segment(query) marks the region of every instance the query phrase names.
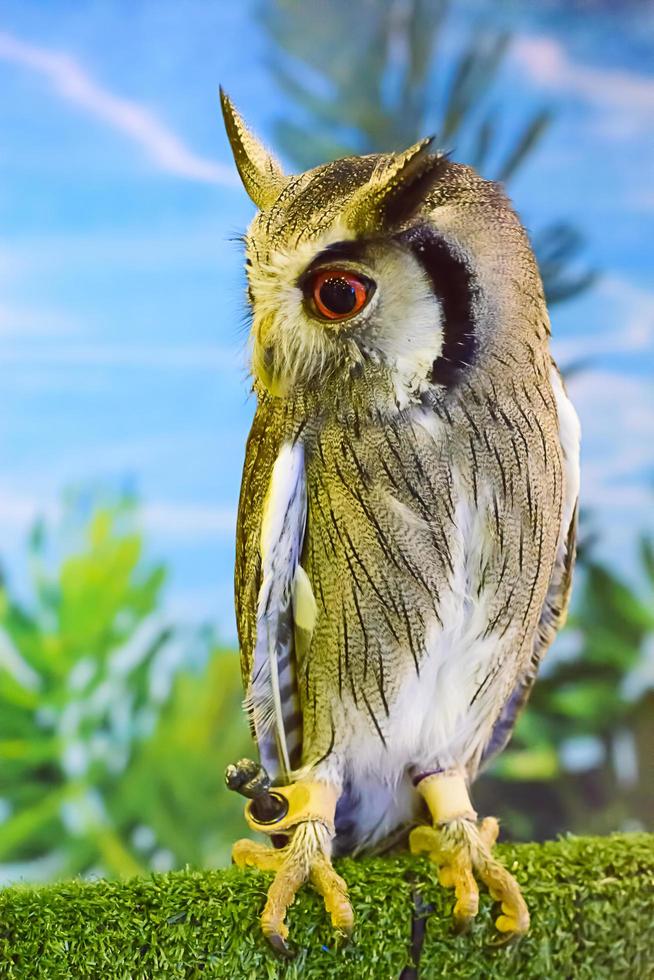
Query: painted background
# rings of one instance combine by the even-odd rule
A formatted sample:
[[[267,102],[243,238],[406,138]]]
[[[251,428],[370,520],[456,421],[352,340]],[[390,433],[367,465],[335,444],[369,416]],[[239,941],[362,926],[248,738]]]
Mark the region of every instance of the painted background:
[[[245,440],[253,411],[247,369],[242,260],[237,238],[253,210],[236,178],[219,113],[217,90],[221,83],[259,134],[292,166],[281,131],[285,122],[308,118],[280,74],[279,64],[329,101],[323,80],[280,43],[270,25],[278,11],[292,24],[293,4],[149,0],[139,3],[4,0],[0,8],[0,556],[7,588],[18,605],[32,602],[34,564],[26,543],[37,519],[56,529],[45,551],[54,565],[71,546],[62,499],[74,489],[78,506],[92,510],[98,495],[136,495],[146,555],[164,562],[168,573],[154,616],[194,635],[206,623],[220,646],[235,645],[232,584],[235,515]],[[438,60],[425,75],[425,87],[438,105],[470,35],[510,31],[511,40],[494,83],[492,100],[503,123],[497,150],[509,145],[525,114],[547,107],[553,120],[509,187],[530,231],[561,220],[573,226],[583,240],[572,265],[597,274],[592,286],[553,308],[554,352],[569,378],[583,428],[583,498],[597,562],[619,574],[651,610],[651,588],[638,556],[638,540],[654,530],[654,281],[651,256],[654,234],[654,8],[649,3],[457,3],[439,36]],[[151,824],[126,820],[126,852],[160,856],[137,859],[162,868],[183,860],[183,848],[155,844]],[[5,848],[5,860],[31,877],[63,872],[56,846]],[[154,701],[163,711],[179,669],[207,663],[192,643],[178,639],[157,669],[166,680]],[[654,645],[647,625],[630,678],[640,697],[654,681]],[[344,32],[357,32],[357,17],[373,18],[387,5],[401,24],[416,4],[362,2]],[[0,667],[13,677],[26,677],[20,643],[0,643]],[[76,777],[89,768],[75,725],[78,763],[57,748],[61,770]],[[71,813],[53,804],[49,820],[62,819],[68,834],[79,833],[79,798]],[[0,819],[10,822],[20,811],[9,784],[0,790]],[[112,869],[106,854],[65,866],[74,870]],[[594,759],[593,734],[572,750],[571,759]],[[221,842],[195,860],[223,860],[226,850]],[[631,766],[635,752],[617,739],[615,751]],[[466,150],[464,136],[447,147],[455,157]],[[304,38],[305,49],[325,43],[317,22],[315,40]],[[573,630],[558,656],[575,647]],[[104,812],[100,789],[91,804]],[[228,724],[218,710],[213,724]]]

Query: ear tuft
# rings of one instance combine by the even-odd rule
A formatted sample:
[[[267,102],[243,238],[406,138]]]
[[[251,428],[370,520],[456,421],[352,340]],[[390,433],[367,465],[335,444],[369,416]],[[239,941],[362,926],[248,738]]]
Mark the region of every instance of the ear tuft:
[[[430,152],[435,138],[431,136],[417,142],[402,153],[385,156],[375,168],[370,179],[355,196],[348,211],[348,217],[358,232],[369,232],[396,225],[409,218],[417,209],[432,185],[439,178],[447,164],[446,155]]]
[[[272,205],[287,182],[280,165],[257,138],[247,128],[243,120],[222,88],[220,86],[220,98],[225,127],[237,168],[246,191],[257,207],[262,210]]]

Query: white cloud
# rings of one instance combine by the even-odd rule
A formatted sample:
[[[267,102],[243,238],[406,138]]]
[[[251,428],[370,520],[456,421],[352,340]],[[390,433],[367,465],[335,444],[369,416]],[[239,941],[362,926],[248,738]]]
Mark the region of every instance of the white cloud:
[[[218,371],[223,370],[231,371],[246,367],[246,357],[242,349],[216,345],[170,346],[142,345],[126,343],[118,345],[96,344],[68,344],[53,346],[34,345],[12,346],[0,350],[0,364],[24,365],[32,369],[44,366],[60,367],[131,367],[181,370],[185,369]],[[2,331],[2,321],[0,312],[0,334]]]
[[[140,512],[143,524],[146,530],[160,536],[188,539],[204,538],[208,536],[231,537],[235,534],[236,520],[236,511],[234,507],[156,502],[143,505]]]
[[[151,112],[137,102],[119,97],[100,85],[71,56],[40,46],[31,45],[8,33],[0,33],[0,60],[19,65],[43,76],[62,97],[82,107],[97,119],[123,134],[142,147],[162,170],[191,180],[233,186],[237,184],[233,168],[194,153],[184,142]]]
[[[68,279],[72,268],[78,276],[89,269],[95,277],[109,270],[112,277],[126,269],[133,276],[136,272],[173,271],[177,277],[181,269],[206,270],[221,284],[229,281],[230,289],[242,291],[242,248],[238,242],[227,237],[226,227],[237,228],[242,221],[245,212],[239,209],[239,197],[234,195],[234,211],[222,209],[221,217],[200,223],[189,223],[179,214],[172,223],[159,226],[155,232],[144,227],[79,233],[70,230],[53,232],[41,231],[18,239],[0,239],[0,277],[15,282],[17,278],[29,278],[31,283],[38,274],[64,274]]]
[[[647,190],[637,191],[633,193],[628,192],[624,198],[625,206],[631,210],[642,212],[654,211],[654,190]]]
[[[178,588],[168,594],[165,610],[174,622],[200,623],[204,622],[215,623],[219,630],[220,643],[231,646],[237,644],[237,635],[234,608],[234,589],[232,576],[228,575],[225,579],[217,579],[206,586],[189,588]]]
[[[38,516],[43,516],[50,519],[56,516],[57,508],[52,502],[40,501],[33,497],[16,492],[2,491],[0,488],[0,526],[10,528],[13,532],[18,528],[27,530]]]
[[[0,305],[0,338],[9,339],[25,337],[64,336],[74,334],[79,331],[79,326],[66,314],[56,311],[33,309]],[[0,360],[6,352],[0,351]]]
[[[600,533],[595,554],[615,572],[639,587],[638,567],[634,559],[637,541],[642,534],[654,532],[654,491],[644,474],[654,467],[654,396],[649,379],[612,371],[590,371],[572,378],[568,387],[581,421],[582,437],[581,502],[593,515],[592,525]]]
[[[654,120],[654,78],[622,70],[598,68],[578,63],[569,56],[562,44],[550,37],[522,36],[514,41],[511,51],[513,57],[533,80],[544,87],[573,93],[604,110],[611,108],[623,112],[629,117],[637,116],[642,120]]]
[[[618,511],[627,512],[635,519],[638,532],[642,529],[642,517],[651,512],[654,498],[651,488],[631,484],[623,485],[617,484],[612,486],[601,482],[601,477],[596,481],[593,476],[593,468],[587,466],[584,470],[584,483],[582,493],[582,504],[587,504],[605,517],[609,515],[615,515]]]
[[[591,359],[602,355],[654,353],[654,292],[635,285],[631,282],[615,275],[603,276],[594,288],[595,298],[601,303],[602,321],[607,325],[600,332],[596,327],[592,334],[568,338],[554,336],[553,349],[558,362],[563,365],[578,359]]]
[[[194,503],[174,503],[155,500],[140,506],[138,512],[138,524],[158,539],[190,541],[204,540],[209,537],[231,539],[235,533],[236,521],[236,510],[234,506],[209,505]],[[51,499],[23,494],[18,491],[0,491],[0,527],[9,528],[22,534],[31,526],[37,517],[43,517],[50,521],[56,521],[61,512],[60,502]]]
[[[17,264],[15,258],[13,247],[5,242],[0,242],[0,281],[9,280],[15,273]]]
[[[550,37],[523,36],[516,39],[512,48],[513,60],[528,77],[540,87],[559,94],[566,99],[577,98],[593,110],[586,126],[592,130],[595,143],[598,139],[607,145],[638,144],[639,155],[631,163],[637,167],[635,182],[636,198],[639,194],[638,179],[650,174],[654,163],[654,144],[649,139],[654,121],[654,77],[626,70],[599,67],[579,62],[570,57],[563,44]]]
[[[633,508],[634,515],[640,515],[641,524],[647,512],[651,512],[652,492],[643,481],[642,470],[654,466],[654,396],[648,380],[612,371],[590,371],[572,378],[568,387],[572,399],[579,414],[582,428],[582,501],[606,514],[616,507]]]

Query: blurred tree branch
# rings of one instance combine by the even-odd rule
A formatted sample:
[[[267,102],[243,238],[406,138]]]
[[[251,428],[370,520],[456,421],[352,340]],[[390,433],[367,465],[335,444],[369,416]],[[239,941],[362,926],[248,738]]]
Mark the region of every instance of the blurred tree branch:
[[[553,120],[552,109],[538,106],[519,122],[511,136],[505,123],[506,109],[498,102],[497,87],[511,44],[510,34],[480,26],[458,41],[448,25],[449,4],[443,0],[363,0],[355,6],[348,0],[271,0],[260,5],[262,21],[275,46],[269,61],[273,76],[293,109],[276,123],[276,143],[300,171],[341,156],[401,150],[427,134],[436,133],[441,148],[454,151],[457,160],[471,164],[485,176],[503,182],[509,182],[533,155]],[[563,302],[585,291],[596,280],[596,272],[582,266],[583,239],[570,225],[557,220],[533,236],[549,305]]]
[[[182,630],[167,623],[161,613],[161,594],[166,576],[164,565],[146,560],[134,502],[126,497],[104,500],[77,495],[66,501],[61,536],[40,520],[34,527],[29,544],[32,595],[19,600],[4,581],[0,586],[0,861],[24,862],[26,869],[53,858],[59,873],[71,875],[98,868],[108,875],[132,875],[149,867],[175,866],[191,860],[204,864],[227,857],[219,819],[221,811],[230,812],[234,825],[240,808],[222,788],[224,765],[241,752],[247,737],[241,710],[237,658],[217,650],[209,630]],[[194,660],[200,670],[179,677],[175,663],[181,658],[187,669]]]

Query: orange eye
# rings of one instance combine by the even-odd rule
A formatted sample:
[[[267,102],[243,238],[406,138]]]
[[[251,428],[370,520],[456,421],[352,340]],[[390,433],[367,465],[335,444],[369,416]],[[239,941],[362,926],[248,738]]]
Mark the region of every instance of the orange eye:
[[[365,305],[375,285],[367,278],[348,271],[337,269],[327,269],[318,272],[312,280],[311,289],[311,298],[317,312],[323,317],[330,320],[344,320],[350,318],[359,312]]]

